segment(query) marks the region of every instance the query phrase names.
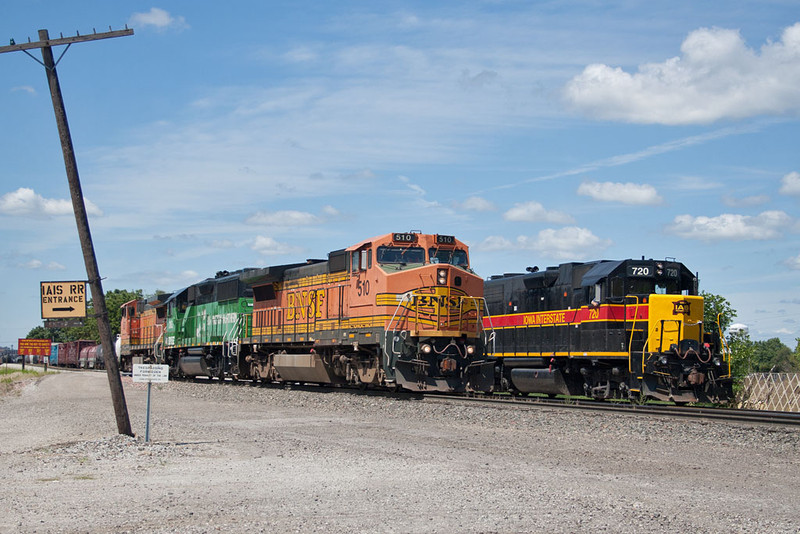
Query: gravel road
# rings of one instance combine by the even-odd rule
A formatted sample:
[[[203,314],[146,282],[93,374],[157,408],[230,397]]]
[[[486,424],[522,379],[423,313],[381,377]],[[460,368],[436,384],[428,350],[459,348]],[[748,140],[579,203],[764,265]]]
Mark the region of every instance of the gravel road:
[[[55,373],[28,382],[20,391],[0,397],[0,532],[403,532],[800,532],[800,430],[752,425],[679,421],[621,414],[603,415],[541,407],[515,409],[474,406],[362,395],[182,382],[153,386],[151,443],[144,443],[146,386],[124,379],[126,398],[136,438],[118,436],[106,376],[100,373]]]

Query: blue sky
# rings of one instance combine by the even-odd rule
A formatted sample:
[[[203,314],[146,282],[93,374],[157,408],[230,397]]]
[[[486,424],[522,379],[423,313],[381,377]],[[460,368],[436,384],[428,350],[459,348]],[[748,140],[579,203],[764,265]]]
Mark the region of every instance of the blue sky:
[[[800,11],[795,1],[545,2],[502,1],[468,2],[230,2],[83,2],[79,11],[64,2],[27,0],[4,6],[0,20],[0,42],[34,40],[42,27],[54,36],[132,27],[135,36],[72,45],[57,66],[105,289],[173,290],[224,270],[313,259],[377,234],[412,230],[455,235],[470,244],[473,267],[482,277],[571,261],[629,257],[676,258],[699,274],[701,289],[727,297],[755,340],[778,336],[792,348],[800,334],[800,150]],[[0,277],[0,345],[11,345],[40,323],[39,281],[86,279],[44,67],[23,53],[0,54]]]

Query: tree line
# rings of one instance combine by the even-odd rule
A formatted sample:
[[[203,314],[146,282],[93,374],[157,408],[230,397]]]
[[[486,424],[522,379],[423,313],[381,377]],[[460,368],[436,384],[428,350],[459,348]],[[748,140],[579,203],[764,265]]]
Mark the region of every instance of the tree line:
[[[728,332],[725,341],[731,354],[732,374],[737,378],[741,378],[751,373],[759,373],[776,372],[791,373],[800,372],[800,338],[795,338],[796,344],[794,350],[788,347],[777,337],[759,341],[751,340],[748,332],[740,331],[730,332],[729,327],[738,313],[724,297],[710,293],[700,292],[704,299],[704,326],[706,331],[715,330],[718,323],[722,332]]]

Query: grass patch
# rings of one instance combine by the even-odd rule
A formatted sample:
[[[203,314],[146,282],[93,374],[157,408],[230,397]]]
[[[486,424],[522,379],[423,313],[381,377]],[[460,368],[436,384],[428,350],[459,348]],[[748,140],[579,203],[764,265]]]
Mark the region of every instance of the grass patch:
[[[0,396],[18,394],[20,390],[26,382],[36,379],[44,375],[43,371],[28,369],[24,369],[26,370],[4,367],[0,367]]]
[[[13,375],[17,374],[24,375],[39,375],[44,374],[37,370],[26,369],[24,370],[20,369],[16,369],[5,367],[0,367],[0,375]]]

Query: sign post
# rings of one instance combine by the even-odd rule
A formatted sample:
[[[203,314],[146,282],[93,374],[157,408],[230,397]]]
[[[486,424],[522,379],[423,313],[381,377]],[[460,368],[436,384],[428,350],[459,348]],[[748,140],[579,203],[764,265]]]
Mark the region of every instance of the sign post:
[[[25,369],[25,356],[30,355],[44,357],[44,369],[47,370],[47,360],[51,353],[51,339],[26,339],[18,338],[18,353],[23,356],[22,362],[23,362],[22,368]]]
[[[132,374],[133,382],[147,383],[146,421],[145,442],[149,442],[150,430],[150,422],[151,388],[153,382],[160,383],[166,383],[169,379],[169,365],[138,364],[134,364]]]
[[[45,67],[65,164],[67,176],[77,227],[93,301],[93,309],[95,314],[116,417],[119,434],[133,435],[125,401],[106,304],[92,239],[73,146],[56,67],[66,51],[62,52],[57,62],[54,57],[52,47],[66,45],[67,49],[74,43],[124,36],[133,35],[133,29],[126,29],[73,37],[50,39],[48,30],[44,29],[39,30],[39,41],[16,44],[14,38],[10,39],[10,46],[0,46],[0,54],[15,51],[23,51]],[[54,303],[53,308],[67,308],[57,313],[70,313],[71,303]],[[28,50],[41,49],[42,61],[37,60]]]

